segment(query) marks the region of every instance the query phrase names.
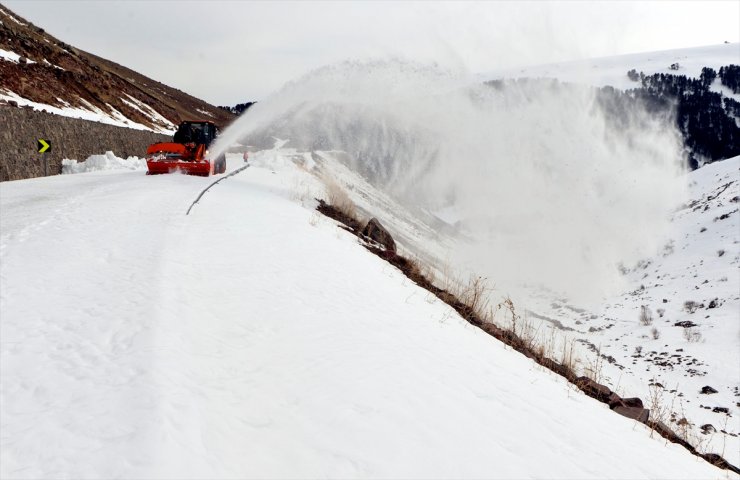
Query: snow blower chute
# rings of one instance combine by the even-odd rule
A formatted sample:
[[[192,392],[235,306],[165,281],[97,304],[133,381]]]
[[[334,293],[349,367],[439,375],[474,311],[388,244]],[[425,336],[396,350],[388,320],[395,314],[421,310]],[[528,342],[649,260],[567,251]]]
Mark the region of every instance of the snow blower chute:
[[[208,147],[215,138],[217,133],[217,126],[211,121],[182,121],[174,135],[172,142],[163,142],[150,145],[147,150],[147,166],[149,175],[171,173],[179,171],[191,175],[208,176],[212,174],[224,173],[226,169],[225,155],[221,155],[215,160],[207,158],[208,154]]]

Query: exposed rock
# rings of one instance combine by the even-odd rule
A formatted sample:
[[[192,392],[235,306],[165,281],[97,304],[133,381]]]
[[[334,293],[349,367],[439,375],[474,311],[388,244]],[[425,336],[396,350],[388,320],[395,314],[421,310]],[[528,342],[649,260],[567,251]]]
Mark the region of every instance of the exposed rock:
[[[625,405],[621,397],[617,394],[613,392],[612,392],[607,401],[608,404],[611,410],[619,406],[625,406]]]
[[[674,326],[682,327],[685,328],[689,328],[693,327],[698,326],[698,325],[691,321],[686,320],[684,321],[680,321],[675,323]]]
[[[603,402],[607,403],[612,393],[612,392],[608,387],[604,386],[585,376],[577,377],[574,383],[586,394]]]
[[[631,397],[633,398],[626,398],[622,399],[623,403],[628,407],[635,408],[645,408],[641,399],[636,397]]]
[[[731,471],[737,474],[740,474],[740,469],[730,464],[721,456],[717,454],[711,453],[707,453],[700,456],[710,463],[722,469],[726,469]]]
[[[376,218],[372,218],[362,230],[361,235],[383,246],[387,250],[396,253],[396,245],[394,240],[391,235]]]
[[[608,399],[607,403],[609,404],[610,409],[615,410],[619,407],[639,409],[645,408],[641,399],[636,397],[626,398],[622,398],[618,395],[616,393],[612,392]]]
[[[649,416],[649,410],[644,408],[638,407],[619,406],[613,409],[617,413],[628,418],[630,418],[642,423],[647,423]]]
[[[703,386],[700,393],[703,394],[711,394],[718,393],[718,391],[712,387],[710,386]]]
[[[705,424],[700,427],[701,431],[701,433],[706,435],[711,433],[716,432],[716,428],[713,425],[709,424]]]

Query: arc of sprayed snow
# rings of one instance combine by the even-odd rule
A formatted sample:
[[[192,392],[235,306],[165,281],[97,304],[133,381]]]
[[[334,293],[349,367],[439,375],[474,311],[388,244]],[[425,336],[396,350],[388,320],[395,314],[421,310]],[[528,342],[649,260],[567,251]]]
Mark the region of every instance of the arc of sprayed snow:
[[[230,177],[239,173],[248,168],[251,164],[247,164],[235,170],[213,182],[203,190],[200,193],[196,199],[192,202],[187,211],[185,215],[189,215],[190,212],[194,205],[198,203],[203,196],[209,189],[217,184],[222,181]]]

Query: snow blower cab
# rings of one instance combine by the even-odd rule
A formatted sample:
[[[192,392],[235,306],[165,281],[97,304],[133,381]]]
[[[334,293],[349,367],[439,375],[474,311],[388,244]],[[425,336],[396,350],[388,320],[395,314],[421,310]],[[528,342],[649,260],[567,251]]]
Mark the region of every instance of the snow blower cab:
[[[208,176],[212,174],[224,173],[226,168],[224,154],[214,160],[208,158],[208,148],[217,135],[217,126],[211,121],[182,121],[174,135],[172,142],[163,142],[150,145],[147,150],[147,174],[160,174],[171,173],[179,171],[191,175]]]

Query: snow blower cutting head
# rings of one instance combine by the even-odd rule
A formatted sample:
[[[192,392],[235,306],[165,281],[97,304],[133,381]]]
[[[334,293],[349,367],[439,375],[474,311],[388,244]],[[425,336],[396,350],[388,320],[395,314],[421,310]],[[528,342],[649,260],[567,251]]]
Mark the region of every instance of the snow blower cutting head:
[[[147,160],[148,174],[160,174],[171,173],[179,171],[191,175],[208,176],[212,174],[224,173],[226,168],[225,159],[223,155],[214,160],[206,158],[208,154],[208,147],[215,138],[217,133],[217,126],[211,121],[182,121],[174,135],[172,142],[163,142],[150,145],[147,150]]]

